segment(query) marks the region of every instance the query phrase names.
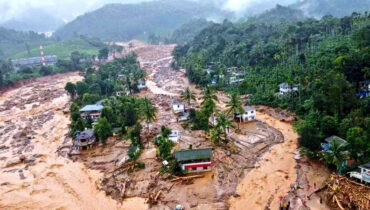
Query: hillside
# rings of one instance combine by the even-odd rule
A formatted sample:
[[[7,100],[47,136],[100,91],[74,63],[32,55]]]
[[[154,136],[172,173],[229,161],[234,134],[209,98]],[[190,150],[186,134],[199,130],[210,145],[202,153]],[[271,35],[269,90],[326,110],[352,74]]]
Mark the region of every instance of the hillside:
[[[276,7],[272,9],[266,11],[254,17],[249,18],[249,21],[255,21],[263,23],[278,23],[295,22],[300,21],[306,18],[302,10],[290,8],[291,7],[285,7],[280,5],[276,5]]]
[[[175,30],[171,36],[170,41],[172,43],[180,44],[184,44],[190,41],[198,34],[205,28],[211,25],[213,23],[203,19],[196,19],[184,24]]]
[[[293,8],[301,9],[308,16],[313,16],[319,18],[326,15],[332,15],[336,17],[342,17],[351,15],[354,12],[364,12],[370,10],[370,0],[301,0],[291,6]]]
[[[6,28],[11,29],[22,31],[29,31],[46,32],[50,32],[56,30],[56,29],[64,24],[62,20],[57,18],[41,9],[30,9],[20,14],[20,16],[7,21],[1,24],[2,26]]]
[[[213,13],[220,14],[219,10],[212,6],[204,3],[197,3],[190,1],[168,0],[147,2],[136,4],[113,4],[107,5],[97,10],[78,17],[74,20],[56,31],[55,36],[63,39],[75,37],[77,35],[86,35],[100,38],[104,40],[116,40],[145,39],[153,34],[163,36],[170,35],[173,30],[195,18],[202,18],[207,17]]]
[[[27,49],[38,48],[38,47],[40,43],[47,44],[54,42],[52,40],[47,38],[43,35],[40,35],[35,32],[31,31],[27,32],[22,32],[4,28],[0,26],[0,58],[8,57],[19,52],[23,51],[27,52]]]
[[[359,164],[368,162],[370,155],[370,121],[370,97],[366,97],[365,93],[369,91],[365,81],[369,80],[370,54],[370,16],[366,13],[354,15],[350,17],[337,18],[327,16],[319,20],[309,19],[303,21],[268,25],[264,23],[249,21],[238,24],[225,21],[221,24],[213,24],[205,29],[190,42],[183,46],[175,47],[174,54],[178,64],[186,69],[186,74],[190,81],[204,87],[211,86],[216,89],[238,94],[247,94],[251,96],[247,104],[262,104],[294,111],[300,119],[295,126],[297,131],[300,135],[299,144],[307,150],[311,157],[320,158],[332,169],[343,170],[342,166],[337,163],[345,160],[334,162],[327,153],[321,153],[321,144],[327,138],[334,135],[347,140],[350,148],[346,153],[350,158],[356,159]],[[228,67],[237,67],[238,71],[228,70]],[[289,88],[289,92],[284,92],[284,86]]]
[[[104,45],[100,40],[96,39],[81,37],[83,38],[78,38],[63,40],[46,45],[44,45],[44,51],[46,55],[56,55],[61,59],[69,59],[72,52],[77,51],[84,54],[91,55],[97,55],[99,50],[100,49],[105,46]],[[12,57],[17,58],[25,57],[29,56],[27,51],[22,51],[12,56]],[[30,50],[30,55],[31,57],[40,55],[39,48],[37,47]]]

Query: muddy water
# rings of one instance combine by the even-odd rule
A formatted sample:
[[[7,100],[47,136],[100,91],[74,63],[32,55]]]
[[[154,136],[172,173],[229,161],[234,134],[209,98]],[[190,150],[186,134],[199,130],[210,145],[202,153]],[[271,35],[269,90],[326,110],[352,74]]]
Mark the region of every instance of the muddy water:
[[[297,135],[293,130],[291,124],[282,122],[268,115],[258,112],[258,119],[281,131],[284,137],[284,143],[273,146],[260,158],[256,168],[247,174],[237,188],[237,193],[241,196],[238,198],[232,198],[229,200],[230,208],[235,210],[240,209],[265,209],[265,207],[277,210],[279,202],[278,198],[280,195],[284,196],[290,190],[290,184],[296,181],[296,175],[294,153],[297,147]]]
[[[62,112],[68,105],[70,98],[64,90],[65,84],[70,81],[75,82],[83,78],[75,73],[69,73],[40,78],[32,83],[6,92],[0,96],[0,196],[0,209],[147,209],[143,199],[139,198],[128,199],[121,204],[106,196],[104,192],[97,189],[102,175],[98,171],[89,170],[81,163],[74,162],[57,154],[58,147],[68,140],[66,136],[68,132],[69,117]]]

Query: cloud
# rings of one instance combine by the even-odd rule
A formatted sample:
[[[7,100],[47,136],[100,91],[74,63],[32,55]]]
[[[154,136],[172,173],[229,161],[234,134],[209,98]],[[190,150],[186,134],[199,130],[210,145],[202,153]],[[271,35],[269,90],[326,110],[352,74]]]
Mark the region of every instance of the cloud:
[[[284,5],[285,6],[297,2],[297,0],[226,0],[224,4],[223,5],[223,9],[241,14],[242,13],[246,13],[246,12],[252,15],[262,12],[267,9],[270,9],[276,6],[276,4]]]
[[[50,14],[60,19],[69,21],[80,15],[109,3],[137,3],[145,1],[152,1],[150,0],[0,0],[0,22],[4,22],[8,20],[21,17],[23,12],[32,9],[41,9]],[[286,5],[298,1],[296,0],[194,0],[192,1],[209,2],[213,2],[217,6],[225,10],[235,12],[241,14],[247,13],[254,14],[261,12],[267,9],[273,8],[277,4]]]
[[[60,19],[67,20],[71,20],[80,15],[109,3],[135,3],[149,0],[0,0],[0,22],[6,21],[10,19],[21,17],[23,12],[32,9],[41,9],[48,13],[53,15]]]

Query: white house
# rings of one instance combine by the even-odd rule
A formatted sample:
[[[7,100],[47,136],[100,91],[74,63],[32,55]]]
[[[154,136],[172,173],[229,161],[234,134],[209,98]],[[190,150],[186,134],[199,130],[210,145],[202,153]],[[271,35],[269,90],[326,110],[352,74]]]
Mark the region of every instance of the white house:
[[[369,163],[359,166],[359,170],[349,172],[349,176],[352,178],[354,178],[358,179],[362,182],[370,183],[370,161]]]
[[[174,113],[177,114],[185,112],[185,104],[178,100],[174,100],[176,99],[172,100],[172,108]]]
[[[254,107],[248,106],[244,106],[243,109],[244,109],[244,113],[242,114],[239,113],[235,113],[235,118],[239,121],[245,122],[248,121],[252,121],[256,119],[256,109]]]
[[[281,83],[279,86],[279,95],[285,95],[291,92],[293,92],[298,91],[299,87],[300,86],[296,84],[295,86],[294,84],[292,88],[289,84],[285,83]]]
[[[147,88],[145,80],[138,80],[138,83],[137,87],[139,90],[146,89]]]
[[[180,137],[179,132],[176,130],[171,130],[171,134],[170,132],[168,139],[169,137],[169,140],[175,143],[177,143],[179,141]]]

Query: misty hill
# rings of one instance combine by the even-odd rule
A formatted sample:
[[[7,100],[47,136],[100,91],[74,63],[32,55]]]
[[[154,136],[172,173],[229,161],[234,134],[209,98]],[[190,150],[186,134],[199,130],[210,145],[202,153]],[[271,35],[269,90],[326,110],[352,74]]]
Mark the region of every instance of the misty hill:
[[[263,23],[282,23],[295,22],[303,20],[306,18],[302,10],[292,8],[279,5],[276,5],[276,7],[270,10],[268,10],[257,16],[249,18],[249,21],[257,21]]]
[[[57,18],[41,9],[31,9],[24,12],[18,17],[7,21],[2,24],[3,27],[16,30],[23,31],[29,31],[46,32],[55,31],[56,29],[64,24],[62,20]]]
[[[203,19],[194,19],[189,22],[184,24],[174,31],[170,39],[170,43],[184,44],[190,41],[205,28],[211,25],[213,23]]]
[[[11,55],[21,51],[27,51],[27,49],[37,48],[41,42],[45,44],[52,42],[49,38],[48,40],[45,36],[32,31],[27,32],[23,32],[10,29],[5,29],[7,28],[0,27],[0,58],[2,57],[6,57],[11,56]]]
[[[320,18],[326,15],[332,15],[336,17],[350,16],[354,12],[364,12],[370,10],[370,0],[302,0],[292,5],[292,8],[296,8],[300,9],[304,11],[306,15]]]
[[[63,39],[83,35],[98,37],[104,40],[119,40],[142,39],[147,39],[150,35],[154,34],[162,36],[169,36],[173,30],[195,18],[204,18],[210,15],[221,15],[220,11],[210,4],[199,2],[176,0],[164,0],[160,1],[147,2],[136,4],[109,4],[99,9],[81,16],[56,31],[55,36]]]

